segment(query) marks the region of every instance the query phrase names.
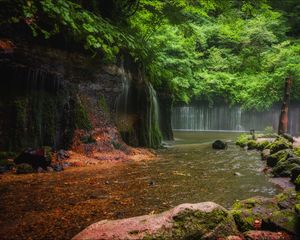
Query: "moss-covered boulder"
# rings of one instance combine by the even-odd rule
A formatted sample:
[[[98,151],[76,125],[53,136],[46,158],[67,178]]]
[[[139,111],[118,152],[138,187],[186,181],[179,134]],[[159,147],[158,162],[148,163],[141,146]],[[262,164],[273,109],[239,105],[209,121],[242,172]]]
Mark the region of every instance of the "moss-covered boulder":
[[[233,216],[238,227],[240,231],[244,232],[255,229],[254,228],[254,221],[256,220],[260,220],[264,222],[262,223],[268,222],[269,217],[273,214],[272,213],[279,210],[279,208],[275,199],[260,197],[254,197],[252,198],[237,202],[233,205],[232,209],[230,212]]]
[[[280,208],[281,209],[293,209],[296,202],[296,198],[297,196],[296,191],[292,188],[290,188],[275,196],[275,201],[276,199],[277,204]]]
[[[291,182],[293,182],[293,184],[296,180],[299,175],[300,177],[300,166],[296,167],[291,170]]]
[[[281,230],[285,231],[294,235],[296,235],[297,228],[296,230],[297,224],[297,216],[294,210],[295,209],[283,209],[285,210],[276,211],[271,215],[268,222],[272,230],[280,231]]]
[[[236,146],[237,145],[241,147],[243,147],[247,146],[247,145],[250,139],[251,141],[252,137],[251,135],[243,134],[239,136],[236,142]]]
[[[267,165],[271,167],[272,167],[276,166],[279,161],[283,161],[287,159],[288,158],[293,156],[293,152],[289,149],[284,149],[286,150],[277,151],[279,152],[274,153],[267,157]]]
[[[204,202],[206,203],[190,204],[183,204],[163,213],[155,215],[149,215],[119,220],[107,220],[101,221],[92,225],[74,237],[73,240],[83,239],[87,239],[91,240],[96,239],[109,240],[113,239],[116,240],[145,239],[149,240],[160,239],[168,240],[209,239],[215,239],[238,234],[233,217],[222,207],[212,202]]]
[[[271,143],[267,146],[265,147],[269,149],[270,149],[271,153],[272,154],[273,154],[281,150],[288,149],[292,149],[292,143],[287,140],[286,139],[282,137],[278,137],[275,141]]]
[[[295,183],[294,181],[296,191],[300,191],[300,176],[298,176],[295,181]]]
[[[275,177],[290,177],[293,169],[298,167],[299,165],[295,163],[291,162],[287,160],[283,160],[285,161],[279,161],[276,166],[272,169],[272,173],[274,176]]]

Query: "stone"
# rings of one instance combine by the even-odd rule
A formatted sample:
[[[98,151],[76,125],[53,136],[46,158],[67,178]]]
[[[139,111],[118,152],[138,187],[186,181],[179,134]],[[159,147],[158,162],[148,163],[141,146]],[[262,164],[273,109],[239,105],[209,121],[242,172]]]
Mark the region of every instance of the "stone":
[[[271,152],[271,154],[273,154],[281,150],[287,149],[291,149],[292,147],[292,143],[289,142],[289,141],[282,137],[278,137],[275,141],[269,144],[267,148],[269,148]]]
[[[279,161],[276,166],[272,169],[272,174],[276,177],[290,177],[292,169],[293,169],[300,166],[294,163],[290,163],[290,162],[286,160],[287,161]]]
[[[293,209],[296,202],[296,193],[294,189],[292,188],[290,189],[288,189],[279,194],[275,196],[275,198],[280,209]]]
[[[52,166],[53,170],[57,172],[60,172],[64,170],[63,166],[59,164],[56,164]]]
[[[52,167],[50,166],[49,166],[45,169],[49,172],[53,172],[54,171]]]
[[[58,151],[57,154],[57,159],[61,161],[62,160],[64,160],[70,158],[70,153],[69,155],[68,151],[62,149]]]
[[[270,149],[264,149],[261,153],[262,160],[267,160],[267,159],[270,155]]]
[[[291,170],[291,182],[293,182],[294,183],[297,178],[300,174],[300,166],[296,167]]]
[[[280,161],[286,160],[288,158],[293,156],[293,154],[291,150],[289,149],[284,149],[286,150],[282,150],[270,155],[270,156],[267,157],[267,165],[271,167],[277,166],[275,165]]]
[[[275,231],[282,230],[294,235],[296,234],[297,218],[297,216],[294,210],[292,209],[285,209],[283,210],[277,211],[273,212],[273,213],[269,219],[268,223],[272,229],[273,230],[274,229]]]
[[[212,145],[212,148],[215,149],[222,150],[227,148],[227,143],[224,142],[220,140],[216,140]]]
[[[16,169],[16,173],[18,174],[22,174],[33,173],[34,171],[34,170],[31,165],[30,165],[26,163],[22,163],[22,164],[17,165]]]
[[[42,173],[46,171],[42,168],[40,166],[39,168],[38,166],[37,171],[38,173]]]
[[[238,227],[241,232],[245,232],[250,230],[254,230],[254,226],[255,220],[262,220],[263,223],[268,221],[268,219],[272,214],[274,211],[278,211],[279,209],[277,203],[274,199],[270,198],[258,197],[254,197],[245,200],[239,201],[235,203],[230,211],[230,212],[233,216]]]
[[[253,231],[249,231],[244,234],[246,239],[249,240],[291,240],[293,239],[292,236],[289,235],[285,233],[281,232],[260,231],[257,231],[251,230]]]
[[[205,203],[189,204],[182,204],[168,211],[154,215],[147,215],[119,220],[104,220],[91,225],[73,238],[73,240],[86,239],[92,240],[95,239],[110,240],[153,239],[162,239],[166,240],[181,239],[212,239],[225,238],[228,236],[239,235],[233,218],[226,209],[215,203],[211,202],[203,202]]]
[[[34,169],[38,169],[36,168],[41,167],[44,169],[45,169],[51,164],[52,158],[51,148],[49,147],[43,147],[43,148],[32,150],[34,149],[28,149],[22,152],[19,156],[14,159],[14,163],[17,164],[23,164],[23,163],[31,165]]]
[[[296,191],[300,191],[300,175],[299,175],[294,182]]]

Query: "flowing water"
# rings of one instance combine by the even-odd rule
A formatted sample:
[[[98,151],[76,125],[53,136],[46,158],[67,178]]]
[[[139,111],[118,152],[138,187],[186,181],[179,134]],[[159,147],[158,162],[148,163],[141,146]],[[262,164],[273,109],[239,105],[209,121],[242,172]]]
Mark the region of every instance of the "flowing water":
[[[176,141],[172,143],[170,148],[158,151],[158,160],[129,165],[119,173],[112,182],[117,181],[124,190],[123,197],[132,199],[135,203],[136,208],[130,210],[130,216],[135,210],[137,214],[148,213],[153,210],[159,212],[182,203],[192,203],[206,201],[214,201],[228,208],[237,200],[248,198],[256,195],[267,196],[273,196],[279,191],[268,179],[262,172],[265,163],[261,161],[259,152],[255,151],[245,151],[234,144],[234,140],[238,135],[237,133],[203,132],[175,132]],[[228,150],[213,150],[211,146],[212,142],[217,139],[222,139],[229,142]]]
[[[213,201],[229,208],[237,199],[243,199],[257,195],[266,196],[272,196],[279,191],[260,170],[266,165],[260,159],[259,151],[246,151],[234,145],[234,142],[230,142],[227,150],[212,150],[211,143],[216,139],[233,140],[237,137],[238,133],[202,132],[175,132],[176,141],[172,143],[170,148],[158,151],[158,160],[135,162],[120,162],[111,166],[105,165],[97,165],[84,168],[73,168],[61,173],[32,174],[19,176],[11,175],[4,175],[0,187],[0,222],[1,226],[0,233],[3,239],[70,239],[79,232],[91,224],[104,219],[113,219],[124,218],[153,213],[159,213],[182,203],[193,203],[207,201]]]

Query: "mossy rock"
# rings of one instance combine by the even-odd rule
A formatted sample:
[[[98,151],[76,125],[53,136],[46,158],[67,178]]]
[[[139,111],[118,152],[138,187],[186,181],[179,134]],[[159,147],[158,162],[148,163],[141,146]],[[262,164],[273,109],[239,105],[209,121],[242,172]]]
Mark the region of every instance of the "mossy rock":
[[[296,163],[291,163],[287,160],[282,160],[284,161],[279,161],[276,166],[272,169],[272,174],[276,177],[290,177],[291,175],[292,169],[296,168],[300,165],[294,164]]]
[[[247,145],[250,139],[251,141],[252,137],[251,135],[243,134],[239,136],[236,142],[236,145],[243,147],[247,146]]]
[[[296,191],[300,191],[300,176],[298,176],[295,181],[294,183],[295,185]]]
[[[295,155],[298,157],[300,157],[300,147],[298,147],[293,150]]]
[[[269,149],[270,149],[271,153],[272,154],[273,154],[281,150],[288,149],[292,149],[292,143],[289,142],[289,141],[282,137],[278,137],[275,141],[271,143],[267,146],[265,147]]]
[[[283,209],[285,210],[275,211],[270,217],[268,223],[270,226],[271,230],[280,231],[284,231],[295,235],[297,230],[296,228],[297,226],[297,215],[294,210],[295,209]]]
[[[271,167],[272,167],[276,166],[279,161],[283,161],[287,159],[289,157],[293,156],[293,152],[289,149],[284,149],[286,150],[282,150],[272,154],[268,157],[267,158],[267,165]]]
[[[263,142],[257,142],[257,146],[256,144],[257,149],[263,151],[261,150],[267,149],[267,146],[269,146],[270,142],[266,141],[261,141]]]
[[[251,140],[247,142],[248,151],[249,150],[259,149],[258,148],[258,144],[255,140]]]
[[[31,165],[25,163],[17,165],[16,169],[16,173],[19,174],[24,174],[33,173],[34,171],[34,170]]]
[[[272,213],[279,210],[277,203],[274,199],[261,197],[255,197],[241,201],[238,202],[234,204],[231,211],[230,212],[233,216],[237,225],[239,230],[243,232],[249,231],[254,229],[253,225],[255,220],[262,220],[263,222],[267,222],[269,217],[273,214]]]
[[[293,182],[293,184],[296,180],[299,175],[300,177],[300,166],[296,167],[291,170],[291,182]]]
[[[281,193],[275,196],[275,198],[277,202],[277,204],[280,208],[281,209],[293,209],[297,199],[297,195],[296,191],[292,188],[290,189],[288,189]]]
[[[90,226],[73,238],[73,240],[82,239],[98,239],[109,240],[114,239],[125,240],[136,239],[151,240],[196,240],[201,239],[203,240],[225,238],[232,235],[237,235],[238,233],[233,217],[226,209],[212,202],[202,202],[204,203],[190,204],[182,204],[168,211],[154,215],[147,215],[125,219],[117,220],[107,220],[101,221]]]

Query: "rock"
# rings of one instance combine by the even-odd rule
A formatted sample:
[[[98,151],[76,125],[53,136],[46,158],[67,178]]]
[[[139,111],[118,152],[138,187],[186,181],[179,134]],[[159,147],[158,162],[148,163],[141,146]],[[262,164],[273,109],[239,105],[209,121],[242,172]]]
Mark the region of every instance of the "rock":
[[[285,133],[281,135],[281,136],[287,140],[292,143],[294,142],[294,139],[292,135]]]
[[[22,152],[18,157],[14,159],[14,163],[17,164],[21,164],[25,163],[30,165],[35,169],[39,168],[37,167],[43,167],[41,168],[45,169],[51,164],[52,156],[51,148],[49,147],[42,147],[44,148],[36,149],[37,150],[28,149]]]
[[[235,172],[234,175],[237,176],[242,176],[242,174],[238,172]]]
[[[261,153],[262,160],[267,160],[267,159],[270,155],[270,149],[264,149]]]
[[[59,161],[64,160],[70,158],[70,153],[69,155],[68,151],[62,149],[58,151],[57,154],[57,158]]]
[[[14,160],[7,159],[3,159],[1,160],[0,161],[0,172],[4,173],[5,172],[12,170],[15,166],[14,162],[12,161]]]
[[[289,142],[289,141],[282,137],[278,137],[275,141],[269,144],[267,148],[269,148],[271,153],[272,154],[273,154],[281,150],[287,149],[291,149],[292,147],[292,143]]]
[[[274,199],[270,198],[258,197],[255,197],[241,201],[238,202],[233,205],[231,212],[240,231],[245,232],[250,230],[254,230],[254,224],[255,220],[262,220],[264,225],[264,222],[267,222],[269,217],[271,216],[274,211],[278,211],[279,209],[277,203]]]
[[[183,204],[163,213],[155,215],[149,215],[119,220],[106,220],[98,222],[90,226],[74,237],[73,240],[78,240],[87,239],[91,240],[96,239],[108,240],[153,239],[162,239],[166,240],[181,239],[216,239],[239,234],[238,233],[233,218],[223,207],[212,202],[203,202],[205,203],[191,204]]]
[[[294,183],[297,178],[300,174],[300,166],[296,167],[291,170],[291,182],[293,182]]]
[[[286,160],[287,158],[292,157],[293,157],[293,152],[289,149],[284,149],[286,150],[282,150],[270,155],[271,156],[267,157],[267,165],[271,167],[277,166],[275,165],[280,161]]]
[[[286,160],[287,161],[279,161],[276,166],[272,169],[272,174],[276,177],[290,177],[292,169],[293,169],[299,166],[300,165],[294,164],[296,163],[291,163]]]
[[[38,173],[42,173],[46,171],[42,168],[40,166],[39,168],[38,166],[37,171]]]
[[[244,237],[242,236],[229,236],[224,239],[228,240],[244,240]]]
[[[295,183],[294,181],[296,191],[300,191],[300,175],[296,178]]]
[[[63,166],[59,164],[56,164],[52,166],[53,170],[57,172],[60,172],[64,170]]]
[[[4,166],[0,166],[0,174],[2,174],[8,171],[8,169]]]
[[[254,140],[250,140],[250,142],[249,140],[247,144],[248,150],[252,150],[257,149],[257,142]]]
[[[292,209],[285,209],[283,210],[277,211],[273,212],[273,213],[269,219],[268,223],[272,229],[273,230],[274,229],[275,231],[282,230],[294,235],[296,234],[297,218],[297,216],[294,210]]]
[[[227,143],[224,142],[220,140],[216,140],[212,145],[212,148],[215,149],[222,150],[227,148]]]
[[[296,202],[296,193],[294,189],[292,188],[293,189],[288,189],[281,193],[275,196],[275,198],[280,209],[293,209]]]
[[[49,172],[53,172],[54,171],[52,167],[50,166],[49,166],[45,169]]]
[[[291,240],[293,239],[292,236],[291,236],[287,234],[282,232],[278,232],[262,231],[249,231],[244,234],[246,239],[249,240]]]
[[[33,173],[34,171],[34,170],[31,165],[30,165],[26,163],[22,163],[22,164],[17,165],[16,169],[16,173],[18,174],[22,174]]]

